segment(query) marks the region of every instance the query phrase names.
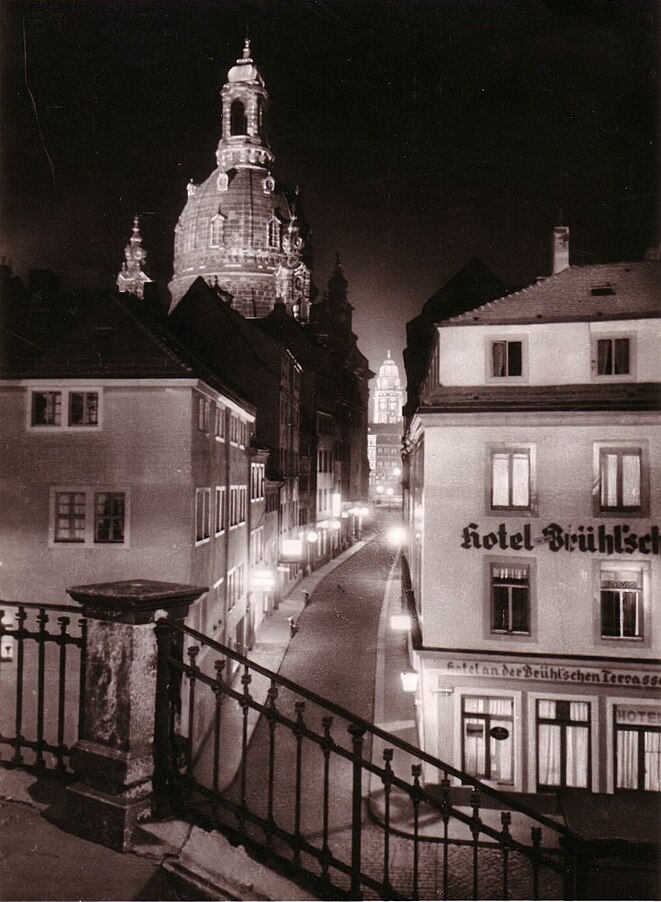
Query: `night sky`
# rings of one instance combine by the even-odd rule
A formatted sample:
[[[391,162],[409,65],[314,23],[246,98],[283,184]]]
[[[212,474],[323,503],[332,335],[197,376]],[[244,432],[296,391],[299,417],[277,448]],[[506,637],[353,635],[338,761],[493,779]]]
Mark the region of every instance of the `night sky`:
[[[278,177],[301,187],[302,207],[313,233],[315,283],[324,290],[337,248],[341,252],[361,348],[375,369],[391,347],[397,361],[405,342],[404,324],[455,271],[476,255],[510,285],[523,286],[549,271],[550,232],[562,209],[574,263],[640,258],[659,237],[655,220],[655,20],[653,0],[235,0],[17,2],[2,3],[2,230],[0,248],[21,275],[38,266],[57,270],[65,287],[113,287],[135,212],[140,213],[149,275],[165,284],[171,276],[172,234],[191,177],[198,183],[211,173],[220,132],[218,93],[249,29],[254,57],[271,97],[270,133]]]

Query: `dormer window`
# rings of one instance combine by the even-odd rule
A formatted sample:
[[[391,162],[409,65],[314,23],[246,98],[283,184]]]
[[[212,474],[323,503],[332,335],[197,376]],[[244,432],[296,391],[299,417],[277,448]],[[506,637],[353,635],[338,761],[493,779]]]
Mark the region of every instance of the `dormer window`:
[[[596,339],[596,371],[598,376],[615,376],[628,375],[632,372],[631,365],[631,339],[627,337],[605,337]]]
[[[244,105],[241,101],[237,100],[232,102],[230,109],[230,135],[247,135],[247,119]]]
[[[501,339],[490,341],[489,346],[488,375],[490,379],[521,379],[524,375],[524,341],[520,339]]]
[[[279,249],[281,246],[281,223],[273,217],[268,224],[267,229],[267,242],[269,247]]]
[[[225,218],[221,213],[217,213],[210,221],[210,247],[219,247],[223,241],[224,237],[224,226]]]

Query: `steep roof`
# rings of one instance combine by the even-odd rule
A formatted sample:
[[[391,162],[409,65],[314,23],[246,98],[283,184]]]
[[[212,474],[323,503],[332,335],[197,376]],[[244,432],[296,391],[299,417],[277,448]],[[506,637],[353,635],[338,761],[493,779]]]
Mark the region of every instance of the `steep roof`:
[[[543,278],[527,288],[486,303],[470,311],[441,320],[437,324],[444,327],[461,325],[514,324],[593,320],[618,320],[658,316],[660,299],[659,270],[647,262],[633,262],[571,267],[555,275]]]

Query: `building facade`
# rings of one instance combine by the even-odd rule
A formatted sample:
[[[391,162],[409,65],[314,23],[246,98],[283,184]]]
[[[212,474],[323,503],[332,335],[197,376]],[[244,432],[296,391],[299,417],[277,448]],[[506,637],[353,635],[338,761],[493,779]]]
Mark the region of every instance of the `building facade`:
[[[250,42],[246,40],[242,56],[230,70],[221,92],[221,136],[216,153],[216,168],[200,186],[189,182],[186,203],[175,228],[174,273],[169,286],[174,308],[197,277],[202,277],[212,286],[229,296],[230,304],[245,317],[265,317],[279,299],[293,316],[304,321],[308,320],[311,289],[307,229],[299,214],[297,192],[287,192],[276,180],[273,173],[274,156],[267,138],[268,93],[250,54]]]
[[[620,790],[661,790],[661,628],[658,615],[661,574],[660,506],[661,476],[658,269],[647,263],[563,268],[529,288],[437,323],[431,358],[406,435],[407,492],[405,510],[409,533],[404,569],[415,624],[413,659],[419,674],[420,736],[425,750],[501,788],[533,793],[575,788],[608,793]]]
[[[402,467],[401,454],[403,392],[398,369],[388,350],[387,356],[380,367],[375,382],[373,394],[373,419],[369,427],[368,445],[370,456],[370,498],[378,503],[400,503],[402,494],[401,483]]]

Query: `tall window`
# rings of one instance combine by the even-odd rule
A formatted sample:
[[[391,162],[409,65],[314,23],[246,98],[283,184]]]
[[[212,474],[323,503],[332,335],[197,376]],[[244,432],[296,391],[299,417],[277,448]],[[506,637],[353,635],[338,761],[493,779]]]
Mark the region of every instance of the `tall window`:
[[[603,638],[618,639],[641,639],[643,635],[643,570],[642,566],[626,562],[606,562],[601,565],[600,605],[601,609],[601,634]]]
[[[597,340],[597,375],[602,376],[627,375],[631,373],[630,364],[630,338],[604,338]]]
[[[215,534],[218,535],[224,531],[226,527],[225,499],[226,491],[224,487],[216,487],[215,492]]]
[[[513,702],[511,698],[481,697],[468,696],[462,699],[462,739],[463,769],[474,776],[500,783],[513,783]]]
[[[229,521],[230,527],[235,527],[245,522],[247,510],[247,486],[232,486],[230,489],[230,510]]]
[[[215,413],[215,434],[217,439],[224,441],[225,437],[225,410],[223,406],[217,405]]]
[[[599,470],[600,510],[605,511],[640,511],[642,506],[642,464],[640,448],[600,448]]]
[[[96,426],[98,423],[98,392],[82,392],[72,391],[69,395],[69,425],[74,426]]]
[[[491,451],[491,508],[496,509],[506,509],[528,510],[531,506],[531,453],[529,449],[498,450]]]
[[[55,508],[54,541],[58,543],[85,543],[86,521],[86,492],[66,492],[55,492]]]
[[[70,428],[91,427],[99,427],[99,413],[100,391],[95,391],[63,389],[54,391],[31,391],[30,426],[35,427],[46,427],[66,429]]]
[[[205,432],[209,432],[210,409],[211,405],[209,399],[201,395],[197,395],[198,405],[198,419],[197,417],[198,430]]]
[[[525,565],[507,566],[500,564],[491,564],[491,631],[498,633],[509,633],[528,634],[530,630],[530,574],[529,567]]]
[[[210,221],[210,247],[219,247],[223,240],[224,226],[224,221],[225,217],[220,214],[216,214]]]
[[[617,706],[615,710],[615,741],[614,745],[615,789],[632,790],[661,791],[661,719],[659,710],[644,709],[639,706]],[[650,720],[657,722],[650,725]]]
[[[579,788],[590,788],[590,704],[586,702],[576,702],[560,700],[537,700],[537,777],[538,791],[557,789],[568,787]]]
[[[196,494],[195,498],[196,508],[195,514],[196,520],[196,541],[200,542],[208,539],[210,535],[210,488],[201,488],[196,490]]]
[[[267,240],[269,248],[281,248],[281,227],[280,222],[274,218],[269,221],[267,228]]]
[[[230,135],[243,135],[247,134],[247,119],[244,104],[239,100],[234,100],[231,105],[230,110]]]
[[[251,463],[251,501],[261,500],[264,496],[265,465],[258,463]]]
[[[120,544],[124,542],[125,505],[125,498],[124,493],[113,492],[95,493],[94,542],[99,543],[111,543]]]
[[[521,340],[508,341],[508,340],[491,341],[491,377],[519,377],[523,375],[523,344]]]

